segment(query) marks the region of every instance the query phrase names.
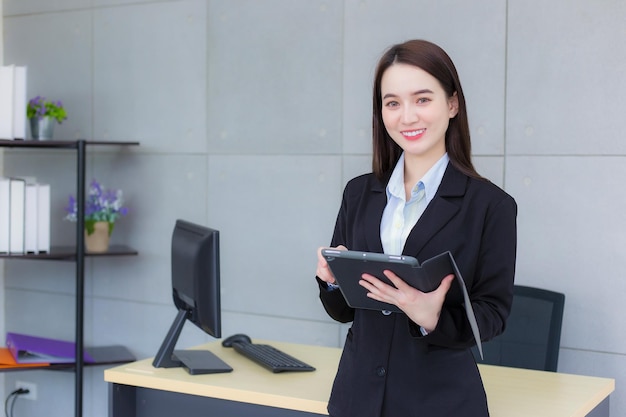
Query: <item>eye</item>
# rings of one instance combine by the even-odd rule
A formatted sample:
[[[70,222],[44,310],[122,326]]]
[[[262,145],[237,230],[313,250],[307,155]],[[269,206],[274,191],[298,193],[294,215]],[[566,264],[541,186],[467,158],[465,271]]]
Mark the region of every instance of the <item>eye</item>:
[[[416,100],[417,104],[425,104],[431,101],[432,100],[426,97],[421,97]]]
[[[396,101],[389,101],[384,104],[385,107],[392,108],[396,107],[400,104]]]

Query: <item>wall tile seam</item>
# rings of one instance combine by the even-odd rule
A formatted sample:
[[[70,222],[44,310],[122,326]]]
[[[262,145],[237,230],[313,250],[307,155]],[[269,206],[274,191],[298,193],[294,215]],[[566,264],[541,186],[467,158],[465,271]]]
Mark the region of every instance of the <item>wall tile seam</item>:
[[[601,350],[589,349],[579,348],[567,346],[560,346],[560,350],[565,350],[574,352],[587,353],[599,354],[603,355],[622,356],[626,356],[626,351],[622,352],[617,352]]]
[[[232,156],[255,157],[304,157],[308,156],[321,157],[334,157],[353,156],[358,157],[367,156],[371,156],[367,154],[355,154],[333,153],[253,153],[221,152],[209,153],[205,154],[181,153],[169,153],[165,152],[161,154],[168,155],[193,155],[224,156]]]
[[[7,14],[4,15],[3,18],[8,19],[17,18],[32,17],[52,15],[58,14],[71,13],[77,12],[90,11],[95,10],[92,8],[83,7],[85,8],[66,9],[50,11],[34,12],[29,13]]]
[[[48,296],[63,296],[74,297],[74,293],[72,292],[55,291],[43,289],[33,288],[27,288],[16,286],[10,284],[5,281],[4,289],[6,293],[7,290],[15,291],[33,293],[42,294]]]
[[[24,17],[47,15],[87,11],[92,11],[112,9],[117,9],[140,6],[144,6],[156,4],[181,3],[189,0],[154,0],[152,1],[141,1],[131,2],[124,4],[103,5],[65,8],[54,10],[48,10],[33,12],[9,14],[3,11],[3,18]]]
[[[553,153],[539,153],[535,154],[527,153],[510,153],[502,156],[507,157],[525,157],[544,158],[557,157],[580,158],[587,158],[610,157],[621,158],[626,157],[626,153],[624,154],[618,153],[612,154],[598,153],[594,154],[584,153],[579,154],[571,153],[565,153],[561,154]]]
[[[245,311],[233,309],[222,308],[222,314],[227,313],[235,314],[243,316],[253,316],[256,318],[276,319],[294,321],[311,323],[328,324],[335,324],[339,325],[344,324],[335,321],[329,318],[328,320],[322,319],[316,319],[281,315],[277,315],[267,314],[255,312]]]
[[[120,297],[116,297],[108,295],[92,295],[84,297],[86,300],[99,301],[108,301],[122,303],[129,303],[134,305],[155,306],[161,307],[165,306],[172,309],[172,301],[165,301],[161,302],[159,301],[149,300],[141,299],[143,300],[136,299],[132,299]]]

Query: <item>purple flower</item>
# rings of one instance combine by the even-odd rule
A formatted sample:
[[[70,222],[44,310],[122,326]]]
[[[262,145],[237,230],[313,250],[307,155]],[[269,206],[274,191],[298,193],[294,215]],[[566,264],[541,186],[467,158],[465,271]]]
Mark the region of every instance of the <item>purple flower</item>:
[[[94,179],[90,184],[85,197],[85,220],[93,222],[96,221],[105,221],[113,224],[120,216],[124,216],[128,213],[128,209],[123,206],[123,194],[121,190],[106,189]],[[77,211],[77,205],[74,197],[70,196],[66,210],[68,213],[65,218],[68,220],[76,221]]]
[[[75,210],[76,203],[76,199],[72,196],[70,196],[69,199],[68,206],[64,209],[69,212]]]

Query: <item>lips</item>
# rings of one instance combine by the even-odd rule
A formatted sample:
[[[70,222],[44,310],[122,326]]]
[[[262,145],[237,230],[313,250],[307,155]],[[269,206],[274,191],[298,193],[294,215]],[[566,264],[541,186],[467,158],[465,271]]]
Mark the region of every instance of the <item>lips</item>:
[[[427,129],[416,129],[418,130],[402,131],[401,134],[403,135],[405,139],[410,140],[416,140],[422,137]]]

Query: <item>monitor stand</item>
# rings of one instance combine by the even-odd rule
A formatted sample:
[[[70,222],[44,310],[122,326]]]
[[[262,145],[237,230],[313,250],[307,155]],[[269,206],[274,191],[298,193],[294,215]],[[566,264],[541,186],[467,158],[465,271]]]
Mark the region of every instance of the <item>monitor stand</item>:
[[[192,375],[229,372],[233,369],[211,352],[207,350],[173,350],[177,342],[183,327],[190,312],[180,309],[177,315],[152,363],[153,367],[162,368],[183,367]]]
[[[208,374],[215,373],[222,373],[231,372],[233,369],[213,353],[207,350],[175,350],[174,355],[181,363],[184,368],[192,375]]]

